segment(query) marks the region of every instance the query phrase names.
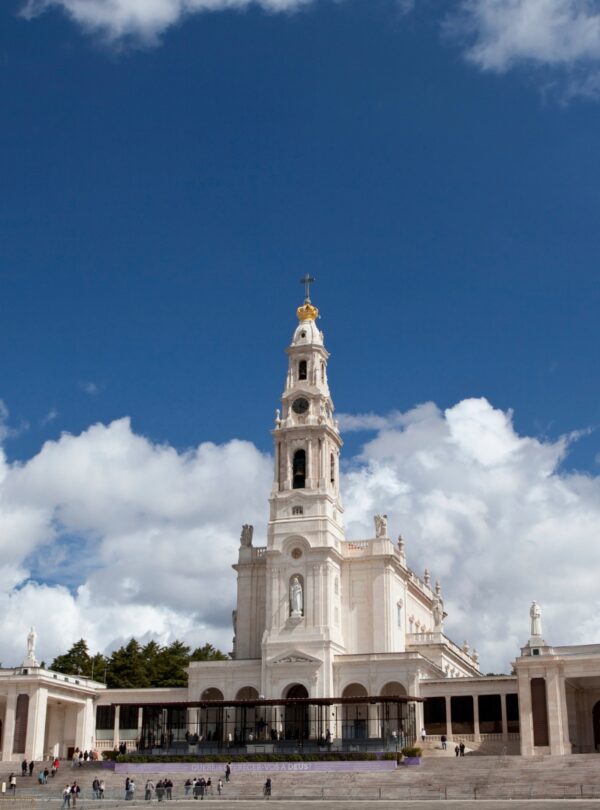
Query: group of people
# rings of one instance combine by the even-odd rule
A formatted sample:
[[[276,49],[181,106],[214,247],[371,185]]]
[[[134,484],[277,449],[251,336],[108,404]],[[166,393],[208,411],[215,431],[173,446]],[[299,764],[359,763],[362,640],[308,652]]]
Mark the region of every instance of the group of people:
[[[133,778],[127,777],[125,783],[125,800],[133,800],[135,795],[136,786]]]
[[[464,757],[466,748],[464,741],[459,741],[461,742],[457,743],[454,749],[456,757]],[[447,736],[444,734],[442,734],[440,739],[441,743],[441,748],[446,751],[447,748]],[[423,742],[425,742],[427,735],[425,728],[421,729],[421,738]]]
[[[105,783],[103,779],[99,779],[95,777],[92,783],[92,790],[95,798],[100,799],[104,799],[105,787]]]
[[[62,793],[63,797],[62,810],[72,807],[76,809],[78,796],[82,790],[75,780],[72,785],[66,784]]]
[[[78,748],[75,748],[72,757],[72,767],[82,767],[84,763],[88,762],[98,761],[98,753],[95,751],[82,751]]]
[[[28,775],[31,777],[36,763],[32,760],[28,763],[27,759],[24,759],[21,764],[21,768],[22,776],[24,777]]]
[[[49,762],[41,768],[38,774],[38,783],[41,785],[47,784],[49,777],[54,777],[60,765],[58,758],[51,758]],[[21,764],[21,773],[22,777],[32,776],[35,768],[35,760],[28,761],[24,759]],[[14,794],[16,791],[16,776],[12,772],[9,777],[9,788]]]
[[[145,786],[145,799],[148,801],[152,799],[154,792],[158,800],[162,802],[164,798],[168,799],[172,799],[173,781],[169,778],[163,780],[159,780],[155,786],[152,779],[148,779]]]

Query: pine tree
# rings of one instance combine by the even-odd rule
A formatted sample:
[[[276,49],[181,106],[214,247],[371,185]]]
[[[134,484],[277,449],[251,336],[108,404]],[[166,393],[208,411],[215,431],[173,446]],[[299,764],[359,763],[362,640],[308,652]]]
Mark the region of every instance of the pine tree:
[[[206,643],[202,647],[196,648],[189,658],[189,661],[223,660],[228,660],[229,656],[228,656],[217,649],[210,643]]]
[[[68,652],[55,658],[50,669],[68,674],[91,678],[106,683],[108,687],[113,688],[185,687],[187,683],[186,669],[191,661],[227,660],[228,656],[208,643],[190,653],[190,648],[182,642],[176,641],[162,648],[156,641],[151,641],[142,647],[133,637],[128,643],[117,650],[108,658],[99,653],[90,656],[87,643],[83,638],[75,643]]]
[[[171,645],[162,648],[156,660],[155,681],[154,685],[164,687],[183,687],[187,686],[187,675],[185,671],[188,665],[190,658],[190,648],[179,641],[175,641]]]
[[[111,688],[147,688],[152,686],[141,647],[133,637],[128,644],[113,652],[109,659],[107,669],[107,685]]]

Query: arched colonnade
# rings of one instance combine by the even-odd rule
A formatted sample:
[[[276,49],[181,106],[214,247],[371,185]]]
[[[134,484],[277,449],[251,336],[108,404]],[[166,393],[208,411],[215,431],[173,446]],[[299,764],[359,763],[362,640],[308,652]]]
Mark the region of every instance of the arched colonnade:
[[[264,699],[253,685],[241,688],[228,700],[218,687],[205,688],[196,703],[168,707],[146,706],[142,708],[143,721],[139,747],[143,749],[220,750],[233,748],[274,746],[278,748],[310,744],[335,750],[341,747],[361,749],[377,743],[389,748],[403,744],[416,738],[414,703],[409,698],[403,685],[396,681],[389,681],[382,686],[377,695],[371,695],[363,684],[354,681],[344,687],[340,698],[311,698],[305,684],[292,682],[283,688],[280,699]]]

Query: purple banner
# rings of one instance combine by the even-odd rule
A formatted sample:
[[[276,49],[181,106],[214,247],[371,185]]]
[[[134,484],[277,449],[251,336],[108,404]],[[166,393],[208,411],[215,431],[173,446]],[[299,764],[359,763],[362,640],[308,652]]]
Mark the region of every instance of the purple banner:
[[[231,762],[231,774],[238,772],[306,772],[315,771],[328,772],[373,771],[384,771],[395,770],[397,766],[395,760],[363,761],[320,761],[298,762]],[[154,763],[114,763],[114,769],[116,773],[132,775],[136,774],[177,773],[187,774],[192,773],[215,773],[224,774],[226,763],[185,763],[179,762],[171,763],[152,762]]]

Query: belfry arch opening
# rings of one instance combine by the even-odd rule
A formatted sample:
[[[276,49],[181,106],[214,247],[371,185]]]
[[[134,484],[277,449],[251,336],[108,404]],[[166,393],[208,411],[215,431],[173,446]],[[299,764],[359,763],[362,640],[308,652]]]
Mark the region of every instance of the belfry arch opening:
[[[303,449],[299,449],[294,453],[293,460],[292,479],[293,477],[293,489],[298,489],[305,488],[306,474],[306,451]]]
[[[300,360],[298,366],[298,380],[307,380],[307,360]]]

